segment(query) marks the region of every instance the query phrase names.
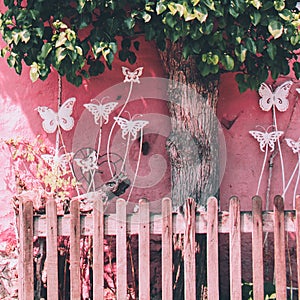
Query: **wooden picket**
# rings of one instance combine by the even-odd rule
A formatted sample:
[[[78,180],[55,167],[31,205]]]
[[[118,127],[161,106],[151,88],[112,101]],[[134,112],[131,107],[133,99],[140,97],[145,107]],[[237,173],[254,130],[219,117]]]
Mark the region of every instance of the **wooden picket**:
[[[194,199],[187,199],[184,208],[184,214],[172,212],[172,199],[165,198],[162,202],[162,214],[154,214],[150,212],[149,202],[143,198],[139,203],[139,209],[138,213],[126,214],[127,204],[123,199],[116,200],[116,214],[104,215],[103,204],[99,199],[95,199],[93,214],[80,215],[79,199],[72,199],[70,207],[70,215],[57,216],[56,202],[52,199],[48,199],[46,206],[46,215],[38,216],[33,216],[33,206],[31,200],[21,203],[19,217],[20,245],[19,274],[19,300],[33,299],[34,292],[33,245],[32,241],[34,236],[46,237],[47,293],[47,299],[58,299],[58,269],[57,236],[70,236],[70,295],[71,299],[79,300],[81,296],[80,279],[80,237],[85,236],[92,236],[93,242],[93,299],[102,299],[104,292],[104,235],[116,235],[116,255],[117,271],[116,294],[118,300],[127,299],[127,235],[138,234],[139,240],[138,248],[139,272],[139,299],[150,300],[150,234],[161,234],[162,246],[162,300],[172,299],[173,278],[172,274],[173,260],[172,256],[173,246],[172,242],[173,234],[184,234],[184,299],[196,299],[196,283],[195,252],[196,246],[195,235],[201,233],[207,234],[207,293],[208,299],[214,300],[219,298],[219,254],[218,233],[229,233],[230,273],[230,289],[231,299],[242,299],[241,270],[241,234],[245,232],[252,233],[252,251],[253,291],[254,299],[264,299],[263,258],[263,232],[274,232],[274,260],[276,293],[277,299],[286,299],[287,295],[286,281],[285,240],[285,232],[295,232],[297,247],[297,265],[299,270],[300,256],[300,197],[296,197],[296,211],[285,211],[282,196],[276,196],[274,200],[274,211],[262,211],[262,199],[256,195],[252,200],[252,212],[240,212],[240,200],[236,197],[231,197],[229,212],[218,211],[218,202],[216,198],[209,198],[207,204],[207,211],[197,211]],[[298,271],[298,284],[300,276]]]

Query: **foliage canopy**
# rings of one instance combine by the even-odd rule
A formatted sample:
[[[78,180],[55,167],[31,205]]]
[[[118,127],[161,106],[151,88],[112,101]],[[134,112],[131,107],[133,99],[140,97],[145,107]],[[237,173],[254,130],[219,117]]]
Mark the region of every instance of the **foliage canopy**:
[[[53,67],[70,82],[78,86],[82,83],[82,77],[95,76],[104,72],[106,68],[111,69],[115,54],[123,61],[135,62],[139,43],[133,39],[138,33],[144,33],[147,40],[155,40],[159,48],[163,50],[167,39],[175,43],[179,41],[183,42],[182,54],[183,58],[194,57],[200,76],[204,77],[214,74],[234,71],[241,91],[251,88],[255,89],[271,75],[274,80],[281,74],[288,75],[291,65],[298,80],[300,76],[300,64],[297,60],[297,53],[300,43],[300,14],[296,6],[298,1],[284,0],[263,1],[257,0],[181,0],[177,1],[167,0],[58,0],[54,1],[42,0],[3,0],[8,9],[0,15],[0,32],[6,44],[1,51],[1,55],[7,58],[9,66],[14,67],[19,75],[22,71],[22,60],[31,67],[30,74],[33,81],[40,79],[45,80]]]

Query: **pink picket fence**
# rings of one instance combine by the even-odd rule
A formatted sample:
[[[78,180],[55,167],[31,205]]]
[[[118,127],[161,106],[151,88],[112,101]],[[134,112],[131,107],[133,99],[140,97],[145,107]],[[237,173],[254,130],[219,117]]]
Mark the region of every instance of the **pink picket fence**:
[[[207,235],[207,297],[212,300],[219,299],[219,233],[229,234],[230,299],[242,299],[241,270],[241,233],[252,233],[252,258],[253,290],[254,299],[264,299],[263,237],[265,232],[274,232],[274,259],[276,295],[276,299],[287,299],[285,232],[294,232],[297,242],[296,252],[298,271],[300,264],[300,199],[297,199],[296,211],[285,211],[283,201],[279,195],[274,198],[274,209],[270,211],[262,211],[262,201],[258,196],[252,198],[253,204],[252,212],[241,212],[239,198],[231,197],[229,211],[219,211],[217,198],[208,198],[207,211],[197,211],[195,203],[192,199],[187,199],[184,205],[183,213],[173,213],[172,208],[172,200],[163,198],[161,215],[150,213],[148,200],[140,200],[138,213],[126,214],[126,202],[121,199],[116,200],[116,214],[105,215],[102,202],[98,200],[94,201],[93,213],[85,215],[81,215],[78,200],[72,200],[70,206],[70,214],[62,216],[57,216],[57,208],[54,200],[48,200],[46,204],[46,215],[34,216],[32,201],[21,202],[19,217],[20,248],[19,267],[19,300],[34,299],[34,293],[33,236],[46,237],[47,291],[47,299],[58,300],[58,259],[57,242],[58,236],[70,236],[70,299],[81,299],[80,278],[80,240],[82,236],[93,236],[93,299],[103,299],[104,287],[104,235],[111,235],[116,237],[116,263],[117,267],[116,286],[116,296],[118,300],[127,300],[127,248],[126,241],[128,235],[138,235],[139,299],[145,300],[150,299],[150,234],[161,235],[162,251],[161,257],[162,273],[162,300],[171,300],[173,296],[173,234],[184,234],[184,299],[196,300],[196,282],[195,237],[198,233]],[[300,272],[298,272],[298,284],[300,281]]]

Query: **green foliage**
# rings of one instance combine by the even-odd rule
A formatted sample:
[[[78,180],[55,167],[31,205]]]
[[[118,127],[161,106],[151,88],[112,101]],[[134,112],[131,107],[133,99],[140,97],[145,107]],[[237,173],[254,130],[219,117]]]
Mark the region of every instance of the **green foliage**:
[[[95,76],[104,72],[106,68],[111,69],[115,55],[118,54],[120,61],[136,62],[136,51],[139,47],[138,43],[133,41],[136,33],[142,31],[147,40],[155,40],[159,48],[163,50],[167,39],[173,42],[183,42],[182,58],[195,57],[200,76],[204,77],[225,72],[237,72],[236,79],[242,92],[249,88],[256,89],[270,74],[275,80],[280,74],[287,75],[290,71],[290,61],[298,59],[295,52],[300,46],[300,15],[296,7],[297,1],[285,0],[264,1],[256,0],[217,0],[181,0],[177,1],[167,0],[136,0],[130,1],[118,0],[61,0],[55,1],[35,0],[22,1],[18,0],[6,0],[7,11],[0,16],[0,30],[6,45],[1,51],[1,55],[6,57],[9,65],[14,68],[19,75],[22,71],[22,60],[31,67],[30,74],[32,80],[46,79],[52,67],[76,86],[81,85],[83,77]],[[299,64],[295,62],[292,67],[297,78],[300,78]]]
[[[272,299],[276,299],[276,290],[274,285],[270,282],[265,282],[264,285],[264,298],[265,300]],[[245,299],[249,300],[253,300],[253,284],[251,283],[245,283],[245,281],[242,285],[242,298]]]

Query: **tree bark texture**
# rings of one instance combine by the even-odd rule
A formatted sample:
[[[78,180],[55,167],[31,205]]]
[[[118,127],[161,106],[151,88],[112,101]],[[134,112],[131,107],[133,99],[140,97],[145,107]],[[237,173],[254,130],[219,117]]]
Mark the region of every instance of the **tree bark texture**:
[[[218,192],[219,185],[218,136],[218,122],[215,114],[218,96],[218,87],[219,81],[217,76],[209,78],[205,81],[199,75],[194,58],[183,59],[182,54],[183,42],[173,43],[168,42],[165,51],[160,53],[163,64],[170,80],[169,87],[169,110],[170,114],[172,131],[167,142],[167,148],[169,152],[171,164],[172,184],[172,199],[174,208],[181,206],[188,197],[194,198],[199,205],[205,206],[208,196],[215,196]]]

